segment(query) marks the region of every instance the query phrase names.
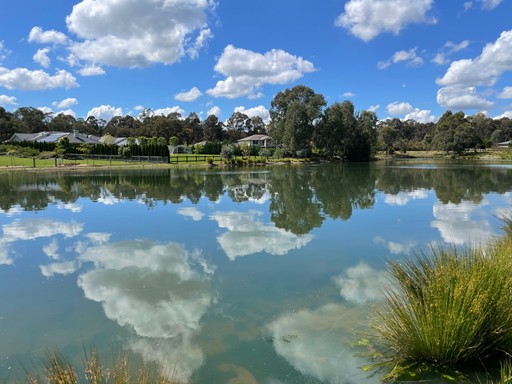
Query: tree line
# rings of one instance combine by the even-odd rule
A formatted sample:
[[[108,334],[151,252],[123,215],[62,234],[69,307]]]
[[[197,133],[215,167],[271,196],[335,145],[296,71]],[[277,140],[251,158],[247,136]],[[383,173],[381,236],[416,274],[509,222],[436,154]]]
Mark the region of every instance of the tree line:
[[[0,106],[0,140],[5,141],[15,133],[35,133],[45,131],[71,132],[76,130],[87,135],[141,138],[156,138],[167,144],[191,146],[200,142],[207,142],[216,152],[220,152],[222,144],[228,144],[253,134],[267,134],[271,136],[273,144],[286,156],[308,157],[314,154],[327,157],[336,157],[353,161],[363,161],[372,158],[377,151],[389,152],[415,150],[438,150],[461,153],[469,149],[486,148],[496,143],[512,140],[512,120],[508,118],[493,119],[481,113],[471,116],[447,110],[436,123],[423,123],[412,120],[390,119],[379,121],[376,114],[371,111],[356,111],[351,101],[336,102],[328,106],[324,96],[302,84],[278,93],[270,103],[270,121],[267,125],[259,116],[250,117],[242,112],[234,112],[224,123],[214,114],[203,120],[194,112],[185,117],[176,112],[164,116],[155,114],[151,109],[146,109],[138,116],[115,116],[109,122],[90,116],[84,119],[63,114],[53,115],[32,107],[21,107],[11,113]]]

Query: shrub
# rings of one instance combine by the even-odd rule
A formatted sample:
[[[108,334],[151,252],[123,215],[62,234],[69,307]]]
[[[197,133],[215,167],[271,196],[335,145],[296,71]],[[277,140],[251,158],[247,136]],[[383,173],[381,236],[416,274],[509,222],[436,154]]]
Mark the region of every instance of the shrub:
[[[460,251],[455,248],[443,249],[433,248],[431,253],[417,252],[414,257],[389,263],[394,285],[386,290],[386,302],[376,309],[376,342],[384,347],[383,352],[384,361],[396,367],[424,364],[431,366],[456,366],[467,363],[483,361],[487,358],[502,358],[512,352],[512,286],[512,225],[507,223],[506,236],[486,245]]]
[[[281,159],[285,156],[285,152],[284,149],[280,148],[276,148],[274,152],[273,157],[276,159]]]

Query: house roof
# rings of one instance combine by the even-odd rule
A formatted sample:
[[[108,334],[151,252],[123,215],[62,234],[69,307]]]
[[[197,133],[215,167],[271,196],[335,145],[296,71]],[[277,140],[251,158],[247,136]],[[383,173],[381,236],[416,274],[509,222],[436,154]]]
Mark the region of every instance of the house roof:
[[[271,137],[267,135],[260,134],[256,134],[245,138],[238,140],[238,142],[251,141],[260,141],[271,140]]]

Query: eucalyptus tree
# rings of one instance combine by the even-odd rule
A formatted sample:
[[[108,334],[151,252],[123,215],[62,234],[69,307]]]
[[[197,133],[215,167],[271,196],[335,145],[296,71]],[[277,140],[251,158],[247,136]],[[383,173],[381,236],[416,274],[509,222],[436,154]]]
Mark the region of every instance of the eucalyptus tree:
[[[216,115],[209,115],[203,123],[204,136],[204,140],[213,142],[218,141],[223,141],[223,126]]]
[[[286,149],[294,153],[299,149],[310,149],[315,124],[321,116],[323,107],[327,106],[323,95],[315,93],[311,88],[303,85],[298,85],[293,88],[280,92],[275,96],[271,103],[270,115],[271,119],[269,126],[269,133],[274,143],[284,145]]]

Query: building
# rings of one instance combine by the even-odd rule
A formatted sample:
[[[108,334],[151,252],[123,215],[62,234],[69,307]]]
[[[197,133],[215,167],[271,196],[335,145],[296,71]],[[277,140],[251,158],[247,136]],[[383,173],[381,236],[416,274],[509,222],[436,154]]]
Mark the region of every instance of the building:
[[[266,135],[260,134],[256,134],[239,140],[237,142],[238,145],[248,144],[246,145],[262,148],[267,148],[271,146],[271,137]]]
[[[81,134],[77,129],[72,132],[58,132],[54,131],[48,132],[43,132],[27,134],[21,133],[14,133],[9,140],[6,141],[6,143],[12,143],[24,141],[40,142],[51,143],[57,143],[61,139],[65,137],[68,138],[69,142],[73,144],[100,144],[100,138],[96,136],[92,135]]]

